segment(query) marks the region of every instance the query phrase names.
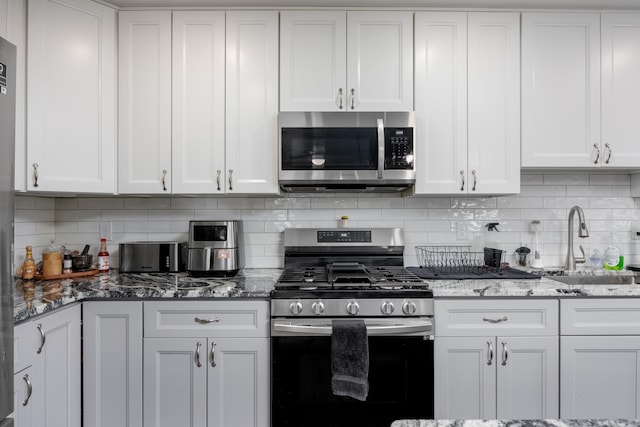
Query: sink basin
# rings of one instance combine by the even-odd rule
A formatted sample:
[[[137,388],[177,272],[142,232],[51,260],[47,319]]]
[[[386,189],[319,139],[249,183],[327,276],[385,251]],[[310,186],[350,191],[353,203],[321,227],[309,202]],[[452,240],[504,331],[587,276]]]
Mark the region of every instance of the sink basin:
[[[613,285],[632,284],[634,276],[600,275],[589,276],[587,275],[575,275],[571,276],[546,276],[547,278],[570,285]]]

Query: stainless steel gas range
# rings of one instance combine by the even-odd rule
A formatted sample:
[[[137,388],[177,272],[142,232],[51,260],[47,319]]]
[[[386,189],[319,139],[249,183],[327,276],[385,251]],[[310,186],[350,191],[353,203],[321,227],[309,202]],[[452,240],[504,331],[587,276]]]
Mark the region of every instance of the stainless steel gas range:
[[[433,418],[433,293],[425,282],[405,269],[403,265],[404,245],[403,231],[399,228],[341,229],[289,229],[285,231],[285,269],[271,294],[272,370],[272,426],[388,426],[396,419]],[[332,336],[336,320],[360,319],[366,326],[369,363],[368,381],[369,393],[365,401],[334,395],[331,387],[332,369]]]

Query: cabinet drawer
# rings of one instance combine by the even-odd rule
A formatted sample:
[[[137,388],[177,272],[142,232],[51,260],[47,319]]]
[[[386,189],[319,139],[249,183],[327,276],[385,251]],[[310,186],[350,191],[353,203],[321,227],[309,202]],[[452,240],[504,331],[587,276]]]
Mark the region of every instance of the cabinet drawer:
[[[14,374],[32,365],[36,349],[36,340],[38,333],[35,325],[30,321],[14,326]]]
[[[561,299],[561,323],[561,335],[640,335],[640,299],[634,298],[627,299]]]
[[[267,301],[212,301],[180,301],[144,302],[144,337],[268,337],[269,325],[269,307]]]
[[[558,335],[558,300],[551,300],[435,300],[435,313],[436,336],[475,336],[498,335],[520,335],[529,336]]]

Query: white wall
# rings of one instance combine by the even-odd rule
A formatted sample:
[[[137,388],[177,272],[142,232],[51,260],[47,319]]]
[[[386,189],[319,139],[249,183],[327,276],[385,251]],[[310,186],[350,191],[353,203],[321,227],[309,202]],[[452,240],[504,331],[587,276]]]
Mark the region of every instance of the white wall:
[[[280,197],[99,197],[53,198],[19,195],[16,202],[16,264],[24,258],[24,247],[28,244],[34,245],[36,259],[52,240],[78,250],[87,243],[92,245],[92,253],[98,253],[100,223],[111,223],[113,234],[109,246],[113,266],[118,267],[118,242],[145,240],[186,240],[189,219],[244,219],[247,267],[282,267],[282,230],[291,227],[335,227],[341,215],[349,215],[351,227],[404,227],[407,244],[405,265],[416,265],[414,245],[433,244],[468,244],[474,233],[488,222],[501,222],[496,239],[509,253],[511,262],[514,249],[524,243],[533,249],[533,235],[530,231],[530,222],[536,219],[542,221],[544,230],[540,235],[542,259],[547,266],[563,264],[566,251],[568,210],[575,204],[584,209],[591,235],[585,239],[575,238],[575,252],[579,254],[578,244],[583,244],[588,255],[594,248],[602,248],[613,230],[624,244],[627,262],[640,262],[640,240],[634,240],[635,232],[640,230],[640,200],[630,197],[630,175],[574,174],[539,174],[525,173],[522,177],[522,187],[520,195],[482,198],[464,197],[404,197],[380,194],[364,195],[339,194]],[[458,237],[457,229],[462,226],[471,231]]]

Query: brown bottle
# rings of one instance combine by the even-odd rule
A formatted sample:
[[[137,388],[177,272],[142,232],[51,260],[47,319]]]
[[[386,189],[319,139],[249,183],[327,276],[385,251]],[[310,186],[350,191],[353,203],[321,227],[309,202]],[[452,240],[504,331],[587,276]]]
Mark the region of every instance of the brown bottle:
[[[101,244],[100,249],[98,255],[98,269],[99,273],[104,273],[109,272],[110,266],[109,251],[108,253],[106,242],[106,238],[101,238]]]
[[[23,269],[22,278],[25,280],[33,280],[35,273],[35,262],[32,255],[32,247],[27,245],[26,250],[26,255],[25,259],[23,263]]]

